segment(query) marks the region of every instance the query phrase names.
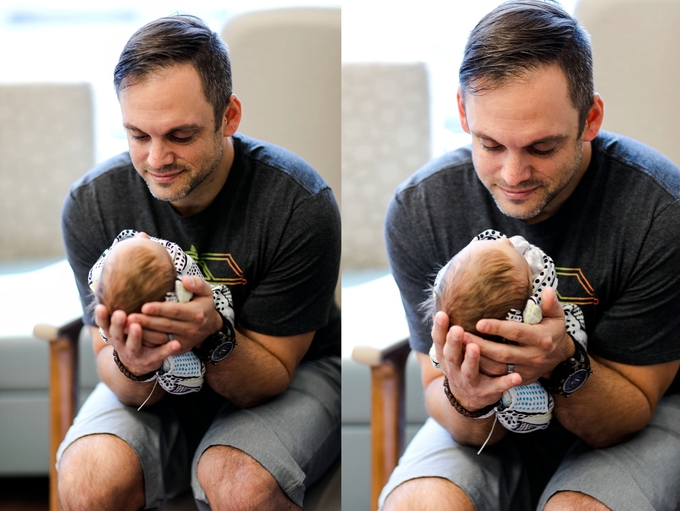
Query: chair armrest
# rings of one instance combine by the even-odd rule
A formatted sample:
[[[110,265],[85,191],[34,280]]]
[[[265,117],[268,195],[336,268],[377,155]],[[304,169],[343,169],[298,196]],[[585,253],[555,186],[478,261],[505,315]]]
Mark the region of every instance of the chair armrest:
[[[80,332],[83,326],[82,318],[77,318],[61,326],[56,326],[42,323],[35,325],[33,332],[35,337],[49,341],[49,353],[50,381],[49,385],[50,407],[50,511],[58,511],[56,459],[56,455],[58,448],[74,419],[78,404],[79,393],[78,370],[78,343]]]
[[[409,332],[399,292],[393,277],[389,275],[364,284],[343,289],[342,302],[343,306],[342,321],[343,351],[350,352],[354,361],[371,366],[371,501],[373,509],[377,509],[379,494],[397,463],[404,447],[405,413],[404,399],[405,391],[405,363],[410,350],[408,339]]]
[[[50,511],[57,511],[59,507],[57,498],[56,457],[57,450],[73,420],[77,411],[79,386],[78,375],[78,340],[83,324],[81,316],[82,309],[72,272],[66,261],[64,260],[44,268],[17,276],[18,282],[17,289],[24,293],[32,292],[37,288],[45,288],[44,283],[49,283],[44,299],[50,306],[33,311],[30,317],[34,317],[33,336],[49,341],[49,358],[50,376],[49,389],[50,413]],[[29,317],[23,317],[23,321],[30,321]]]

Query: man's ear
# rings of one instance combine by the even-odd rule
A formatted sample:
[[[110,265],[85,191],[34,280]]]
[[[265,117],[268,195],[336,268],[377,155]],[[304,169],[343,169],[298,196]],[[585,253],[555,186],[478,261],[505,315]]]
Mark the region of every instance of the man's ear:
[[[596,92],[593,97],[593,104],[587,116],[582,138],[583,142],[588,142],[594,139],[597,135],[603,122],[604,112],[604,104],[601,96]]]
[[[226,137],[232,136],[237,130],[241,121],[242,111],[242,106],[240,101],[236,95],[232,94],[223,116],[222,123],[223,136]]]
[[[457,99],[458,111],[461,125],[463,129],[466,133],[470,134],[470,131],[467,122],[465,111],[464,94],[461,87],[459,85],[457,93]]]

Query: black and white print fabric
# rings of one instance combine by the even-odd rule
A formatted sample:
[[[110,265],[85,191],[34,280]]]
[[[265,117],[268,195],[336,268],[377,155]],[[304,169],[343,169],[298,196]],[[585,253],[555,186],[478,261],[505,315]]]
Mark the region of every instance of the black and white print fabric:
[[[203,385],[205,370],[204,363],[190,350],[189,352],[179,355],[172,355],[165,360],[156,375],[159,385],[167,392],[180,395],[199,391]],[[158,243],[166,248],[171,257],[177,273],[175,284],[175,291],[166,293],[165,301],[185,303],[193,299],[193,294],[184,288],[180,278],[184,276],[193,276],[204,277],[196,262],[175,243],[164,239],[150,237],[151,241]],[[235,318],[231,293],[226,285],[211,285],[215,308],[234,325]],[[127,229],[121,232],[114,240],[111,246],[101,256],[89,272],[88,283],[92,289],[100,280],[105,259],[114,247],[123,240],[137,236],[139,231]],[[100,333],[104,341],[109,342],[101,328]]]

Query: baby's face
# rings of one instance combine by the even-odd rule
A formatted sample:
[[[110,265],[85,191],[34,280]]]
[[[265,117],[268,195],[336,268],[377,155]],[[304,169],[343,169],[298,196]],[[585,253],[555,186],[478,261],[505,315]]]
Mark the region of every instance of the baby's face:
[[[513,265],[527,274],[527,278],[530,282],[532,279],[531,271],[528,263],[524,257],[514,247],[511,241],[507,237],[495,240],[481,240],[471,244],[466,248],[471,251],[471,255],[474,255],[475,251],[482,251],[495,250],[499,251],[508,257],[512,261]]]

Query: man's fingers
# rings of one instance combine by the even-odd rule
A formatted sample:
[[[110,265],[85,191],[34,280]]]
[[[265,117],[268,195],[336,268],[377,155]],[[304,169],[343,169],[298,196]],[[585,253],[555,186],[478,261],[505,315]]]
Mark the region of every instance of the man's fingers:
[[[461,365],[461,373],[471,382],[476,381],[479,377],[479,367],[480,351],[477,345],[470,343],[464,347],[464,359]]]
[[[110,324],[110,315],[108,309],[105,305],[99,304],[94,307],[94,315],[95,323],[101,328],[105,331],[108,331]]]
[[[544,319],[549,317],[558,318],[564,318],[564,312],[562,306],[557,298],[555,290],[549,286],[542,292],[541,303],[541,309]]]
[[[187,290],[192,292],[197,296],[212,296],[212,287],[203,279],[198,277],[192,276],[183,276],[182,279],[182,283]]]

